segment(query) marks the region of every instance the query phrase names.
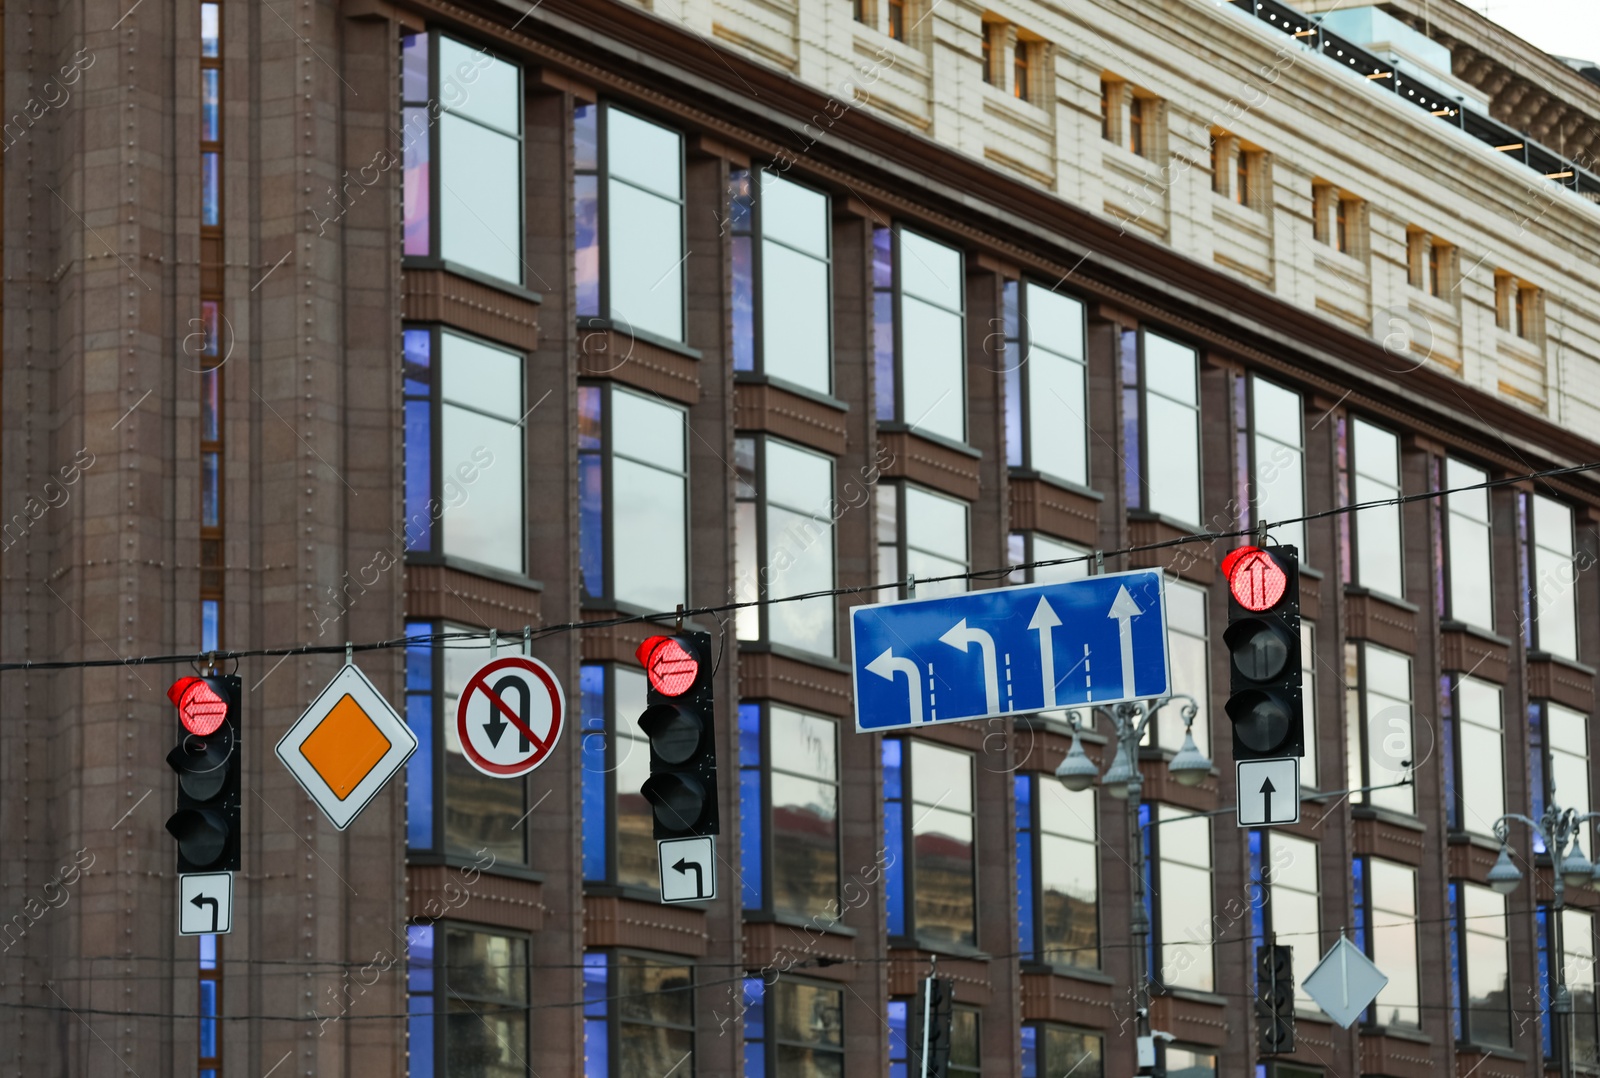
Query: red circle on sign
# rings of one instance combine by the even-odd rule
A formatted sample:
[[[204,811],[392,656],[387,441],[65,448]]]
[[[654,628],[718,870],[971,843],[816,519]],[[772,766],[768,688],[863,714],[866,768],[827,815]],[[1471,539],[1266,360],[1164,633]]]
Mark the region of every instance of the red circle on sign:
[[[565,704],[563,692],[552,671],[539,660],[524,656],[513,656],[488,662],[470,678],[458,701],[457,730],[462,751],[475,768],[493,777],[514,777],[530,773],[548,759],[559,739],[564,722]],[[471,705],[479,695],[488,697],[491,715],[506,725],[501,736],[528,739],[531,753],[524,759],[509,764],[489,760],[475,743],[476,738],[489,736],[484,726],[468,727],[468,713]],[[528,686],[531,713],[535,690],[542,690],[548,698],[551,716],[548,734],[542,739],[531,731],[531,720],[526,728],[518,710],[500,697],[490,685],[491,680],[502,681],[494,675],[519,677]]]
[[[1266,551],[1254,546],[1234,551],[1225,560],[1224,565],[1232,595],[1240,605],[1253,612],[1268,611],[1282,599],[1287,585],[1287,577],[1283,570]]]

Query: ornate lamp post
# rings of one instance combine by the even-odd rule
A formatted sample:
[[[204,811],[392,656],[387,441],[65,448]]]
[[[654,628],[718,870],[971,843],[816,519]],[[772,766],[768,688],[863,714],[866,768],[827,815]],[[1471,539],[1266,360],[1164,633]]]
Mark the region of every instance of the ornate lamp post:
[[[1174,700],[1187,701],[1181,706],[1185,729],[1184,742],[1167,767],[1175,780],[1184,786],[1195,786],[1209,774],[1213,764],[1199,749],[1191,733],[1198,706],[1193,697],[1184,694],[1095,708],[1114,722],[1117,748],[1104,776],[1084,752],[1079,734],[1080,712],[1067,711],[1073,734],[1071,747],[1055,774],[1070,791],[1079,792],[1089,789],[1097,778],[1113,798],[1126,801],[1131,864],[1134,880],[1130,933],[1134,938],[1132,947],[1137,1033],[1142,1057],[1152,1043],[1149,1016],[1150,1003],[1145,945],[1151,930],[1147,911],[1143,837],[1139,822],[1139,811],[1142,801],[1142,775],[1138,766],[1139,746],[1151,720],[1160,709]]]
[[[1600,818],[1600,812],[1580,813],[1573,809],[1563,809],[1555,802],[1554,783],[1544,813],[1537,820],[1517,813],[1507,813],[1496,820],[1492,828],[1501,845],[1499,856],[1486,877],[1490,887],[1502,895],[1508,895],[1515,891],[1523,876],[1511,858],[1508,844],[1509,824],[1514,820],[1526,825],[1542,838],[1551,858],[1553,869],[1552,935],[1554,955],[1550,1013],[1560,1021],[1556,1037],[1562,1078],[1574,1078],[1572,1004],[1564,973],[1564,935],[1562,923],[1565,889],[1592,885],[1597,880],[1597,870],[1581,849],[1581,825],[1588,820]]]

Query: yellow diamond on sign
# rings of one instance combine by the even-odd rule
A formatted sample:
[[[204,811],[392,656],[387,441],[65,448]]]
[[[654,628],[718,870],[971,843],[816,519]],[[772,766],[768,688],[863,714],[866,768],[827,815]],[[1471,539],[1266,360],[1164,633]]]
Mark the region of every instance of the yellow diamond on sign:
[[[300,752],[342,802],[388,752],[392,744],[349,694],[345,694],[300,745]]]
[[[418,747],[417,738],[403,719],[357,667],[347,663],[276,744],[275,755],[337,829],[344,830],[379,793]]]

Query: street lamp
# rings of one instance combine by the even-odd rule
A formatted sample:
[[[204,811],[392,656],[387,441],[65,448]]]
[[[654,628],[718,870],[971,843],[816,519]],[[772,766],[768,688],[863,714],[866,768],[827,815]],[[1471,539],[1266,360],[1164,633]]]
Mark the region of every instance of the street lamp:
[[[1117,746],[1110,766],[1102,777],[1081,746],[1079,712],[1066,712],[1073,731],[1073,741],[1056,774],[1070,791],[1079,792],[1089,789],[1097,776],[1109,795],[1128,804],[1130,863],[1133,887],[1130,933],[1134,938],[1132,948],[1138,1040],[1142,1046],[1151,1041],[1148,977],[1144,967],[1150,925],[1146,912],[1146,887],[1143,837],[1139,820],[1143,780],[1138,765],[1139,746],[1150,721],[1161,708],[1176,699],[1186,701],[1181,712],[1186,727],[1183,745],[1167,766],[1175,781],[1186,786],[1195,786],[1209,774],[1213,763],[1199,750],[1191,731],[1199,707],[1193,697],[1182,693],[1150,700],[1137,701],[1096,708],[1114,723]]]
[[[1508,840],[1510,821],[1522,822],[1541,837],[1552,862],[1552,919],[1554,983],[1552,987],[1550,1012],[1562,1022],[1557,1039],[1561,1078],[1573,1078],[1573,1028],[1571,998],[1564,977],[1564,938],[1562,914],[1566,889],[1593,885],[1600,875],[1583,852],[1581,845],[1581,824],[1600,817],[1598,812],[1579,813],[1574,809],[1562,809],[1555,800],[1553,781],[1545,810],[1537,820],[1517,813],[1507,813],[1494,821],[1493,830],[1501,845],[1497,860],[1486,876],[1490,887],[1504,896],[1514,893],[1523,875],[1511,859]]]

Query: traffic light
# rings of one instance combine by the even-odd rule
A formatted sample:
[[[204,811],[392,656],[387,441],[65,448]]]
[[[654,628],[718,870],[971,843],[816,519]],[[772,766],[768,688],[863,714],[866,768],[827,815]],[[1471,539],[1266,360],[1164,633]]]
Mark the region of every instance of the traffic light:
[[[952,1045],[954,980],[929,976],[920,983],[918,995],[911,1005],[908,1051],[909,1073],[913,1075],[926,1075],[930,1078],[947,1078]],[[927,1066],[923,1066],[925,1036]]]
[[[234,676],[183,677],[172,685],[167,695],[177,708],[183,729],[182,738],[165,759],[178,775],[177,809],[165,824],[177,842],[177,873],[239,871],[241,859],[240,677]]]
[[[1229,587],[1229,623],[1223,637],[1230,657],[1230,695],[1224,708],[1233,725],[1234,760],[1303,756],[1302,675],[1297,551],[1292,547],[1263,548],[1247,545],[1228,553],[1221,566]]]
[[[1259,944],[1256,953],[1256,990],[1255,1007],[1259,1053],[1264,1055],[1293,1053],[1295,1046],[1294,988],[1292,974],[1292,947]]]
[[[651,773],[640,791],[653,807],[655,838],[664,839],[719,834],[712,674],[710,634],[694,631],[647,638],[635,652],[648,677],[647,707],[638,720],[650,743]]]

